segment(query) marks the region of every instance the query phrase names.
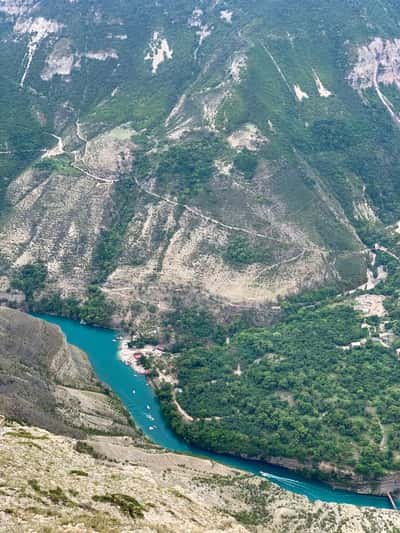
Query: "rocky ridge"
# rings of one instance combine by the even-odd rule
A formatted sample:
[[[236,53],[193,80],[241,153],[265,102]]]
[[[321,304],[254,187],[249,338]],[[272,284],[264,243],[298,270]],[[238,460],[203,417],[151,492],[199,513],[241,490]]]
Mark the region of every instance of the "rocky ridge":
[[[76,436],[85,436],[87,430],[115,434],[136,434],[128,416],[109,390],[99,383],[93,372],[86,354],[77,348],[68,344],[61,330],[55,326],[15,310],[0,307],[0,412],[9,418],[44,427],[53,432]]]

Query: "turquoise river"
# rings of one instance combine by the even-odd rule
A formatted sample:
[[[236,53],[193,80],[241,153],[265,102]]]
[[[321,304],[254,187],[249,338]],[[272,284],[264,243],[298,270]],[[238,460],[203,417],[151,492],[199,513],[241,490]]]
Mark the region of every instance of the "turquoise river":
[[[58,325],[62,330],[70,343],[76,345],[87,353],[99,379],[105,383],[118,395],[129,411],[135,422],[152,441],[165,448],[174,451],[206,457],[225,464],[254,474],[263,476],[287,490],[307,496],[311,500],[320,500],[328,502],[348,503],[360,506],[369,506],[381,508],[391,508],[388,500],[384,497],[361,495],[345,491],[335,490],[321,483],[308,480],[287,470],[262,463],[223,456],[213,453],[206,452],[189,445],[175,435],[163,419],[157,399],[152,389],[148,384],[145,377],[137,374],[119,360],[117,356],[118,349],[117,332],[86,326],[74,321],[50,316],[36,315],[41,318]]]

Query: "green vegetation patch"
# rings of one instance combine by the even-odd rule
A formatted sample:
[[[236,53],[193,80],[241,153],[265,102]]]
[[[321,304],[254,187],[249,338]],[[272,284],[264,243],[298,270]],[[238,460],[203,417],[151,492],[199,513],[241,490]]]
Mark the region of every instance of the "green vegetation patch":
[[[144,518],[144,512],[145,508],[134,498],[130,496],[124,494],[115,494],[96,495],[92,497],[95,502],[108,503],[117,507],[118,507],[123,514],[127,515],[133,519],[140,518]]]
[[[318,309],[306,308],[293,302],[287,309],[287,318],[275,327],[245,330],[235,335],[229,345],[190,348],[176,358],[180,392],[177,398],[180,404],[190,415],[199,420],[189,424],[183,422],[171,402],[171,390],[167,387],[161,388],[160,397],[163,408],[174,429],[188,440],[208,449],[220,452],[261,458],[267,460],[271,457],[297,458],[311,470],[323,461],[339,467],[349,467],[366,478],[378,478],[388,471],[400,469],[400,464],[397,458],[400,451],[400,367],[394,351],[370,340],[360,347],[350,347],[351,343],[366,340],[366,330],[361,328],[362,318],[351,308],[344,305],[325,305]],[[386,444],[382,447],[383,435],[384,427]],[[215,417],[212,421],[205,421],[206,417]]]
[[[13,277],[11,281],[11,287],[24,293],[27,301],[29,303],[33,302],[35,292],[40,290],[44,287],[47,277],[47,266],[43,263],[40,262],[32,264],[28,264],[22,267]]]
[[[178,351],[184,347],[200,345],[211,342],[216,342],[220,343],[225,341],[227,333],[223,327],[217,323],[215,319],[211,313],[205,309],[195,306],[182,309],[178,304],[175,311],[168,313],[164,316],[164,325],[167,330],[173,330],[175,336],[176,344],[172,347],[172,351]]]
[[[46,498],[50,500],[53,504],[76,505],[71,500],[64,492],[59,486],[54,489],[45,489],[41,487],[37,479],[31,479],[28,483],[32,490],[41,496]]]
[[[109,301],[106,298],[99,287],[93,285],[88,287],[88,295],[87,299],[81,307],[80,317],[85,323],[96,324],[102,326],[107,326],[110,322],[113,310],[113,304]]]
[[[88,473],[84,471],[80,470],[72,470],[68,473],[71,475],[81,477],[88,477]]]
[[[224,153],[224,144],[215,136],[210,134],[204,135],[199,139],[193,139],[182,144],[171,146],[165,152],[160,155],[160,159],[157,168],[157,177],[162,188],[171,190],[182,197],[186,198],[205,191],[208,183],[214,172],[214,161]]]
[[[252,178],[255,173],[257,166],[258,160],[256,155],[248,149],[244,149],[235,157],[234,162],[235,168],[240,172],[248,179]]]
[[[81,320],[88,324],[91,324],[103,327],[109,326],[114,308],[113,302],[109,301],[97,285],[89,285],[87,292],[87,296],[84,303],[72,297],[67,298],[63,298],[58,294],[46,296],[36,302],[28,301],[32,310],[36,312],[45,313],[61,316],[77,320]]]
[[[46,435],[41,435],[37,436],[28,431],[23,429],[19,429],[18,431],[10,431],[6,433],[7,438],[8,437],[14,437],[26,439],[39,440],[48,440],[48,436]]]
[[[272,252],[271,248],[267,248],[265,243],[259,245],[251,243],[246,237],[240,236],[235,236],[230,239],[226,248],[223,254],[223,258],[227,263],[237,267],[241,267],[257,263],[267,263],[271,261],[272,257]]]
[[[59,156],[61,157],[51,158],[41,160],[34,165],[36,169],[46,172],[69,176],[78,176],[82,173],[71,165],[71,159],[67,156]]]
[[[74,447],[74,448],[76,452],[84,454],[89,455],[95,459],[100,459],[101,455],[89,444],[85,441],[77,441]]]

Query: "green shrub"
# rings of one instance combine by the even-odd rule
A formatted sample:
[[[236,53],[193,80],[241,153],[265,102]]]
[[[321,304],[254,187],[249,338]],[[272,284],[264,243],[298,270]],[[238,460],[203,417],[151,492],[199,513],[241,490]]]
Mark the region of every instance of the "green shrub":
[[[235,157],[234,162],[235,168],[241,172],[245,177],[249,179],[249,178],[253,177],[257,167],[257,156],[246,148]]]
[[[25,294],[26,299],[29,303],[33,302],[35,292],[36,292],[44,287],[48,275],[47,266],[43,263],[39,262],[32,264],[28,264],[22,267],[14,276],[11,281],[11,287],[21,291]]]
[[[229,240],[229,242],[223,254],[224,260],[228,263],[234,266],[245,266],[257,263],[268,263],[272,257],[271,249],[266,248],[265,242],[260,246],[253,244],[243,236],[235,236]]]
[[[88,473],[84,471],[80,470],[72,470],[68,473],[71,475],[73,475],[81,477],[88,477]]]
[[[127,515],[133,519],[138,518],[143,518],[145,508],[134,498],[130,496],[122,494],[108,494],[104,495],[96,495],[92,497],[95,502],[108,503],[115,506],[119,508],[122,513]]]

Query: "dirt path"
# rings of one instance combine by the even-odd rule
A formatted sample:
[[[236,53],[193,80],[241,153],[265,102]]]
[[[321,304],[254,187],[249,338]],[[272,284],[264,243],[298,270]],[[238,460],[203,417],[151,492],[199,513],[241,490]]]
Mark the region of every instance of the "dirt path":
[[[71,166],[77,170],[81,172],[87,176],[100,182],[105,183],[112,184],[117,182],[120,180],[113,179],[103,178],[93,174],[85,170],[80,167],[74,162],[75,163],[71,163]]]
[[[388,435],[385,428],[382,423],[379,417],[377,415],[377,421],[382,433],[382,439],[381,439],[379,447],[380,447],[380,451],[384,451],[387,445],[388,437]]]
[[[293,91],[286,77],[283,72],[278,63],[270,51],[264,43],[261,43],[261,44],[263,48],[270,58],[286,86],[291,94],[293,95]]]
[[[57,135],[52,133],[47,134],[49,135],[57,140],[57,145],[45,151],[46,152],[42,155],[42,159],[46,159],[56,157],[65,153],[63,139]]]
[[[118,294],[122,296],[125,296],[126,291],[133,291],[137,289],[137,288],[136,284],[132,286],[126,286],[114,288],[110,288],[102,287],[101,289],[104,293],[109,294]],[[148,301],[142,299],[135,295],[135,299],[141,303],[147,306],[148,302]]]
[[[378,60],[376,62],[374,73],[373,84],[378,97],[391,116],[395,122],[397,126],[400,126],[400,120],[396,113],[394,112],[392,103],[390,101],[380,90],[378,80],[377,81],[378,76],[379,66],[380,66]]]
[[[173,402],[177,409],[179,413],[185,421],[189,422],[193,422],[195,419],[191,416],[181,407],[176,398],[176,391],[174,391],[173,394]]]
[[[32,149],[28,150],[19,150],[15,151],[11,150],[4,150],[0,151],[0,155],[13,155],[21,153],[33,153],[40,152],[44,153],[48,150],[44,149],[39,149],[35,150]]]
[[[367,412],[375,418],[380,428],[382,435],[382,437],[379,445],[380,451],[384,451],[387,445],[388,437],[388,436],[387,432],[380,419],[377,413],[376,408],[370,405],[366,407]]]
[[[195,418],[190,415],[183,409],[179,403],[176,398],[176,392],[174,389],[173,394],[173,402],[182,418],[189,423],[201,421],[209,421],[207,422],[223,420],[222,419],[222,417],[217,416],[211,417],[199,418]]]
[[[90,172],[84,169],[78,165],[78,162],[81,161],[84,163],[87,153],[88,140],[83,134],[79,120],[76,120],[75,124],[76,128],[76,135],[78,139],[84,143],[84,151],[82,157],[78,156],[78,152],[74,152],[75,157],[75,161],[71,165],[71,166],[85,175],[102,183],[112,184],[117,182],[120,180],[116,179],[104,178]]]
[[[393,258],[400,263],[400,258],[392,252],[386,248],[382,246],[377,243],[375,246],[375,249],[383,252],[389,255]]]
[[[78,119],[75,123],[76,129],[76,135],[80,141],[81,140],[84,144],[84,150],[83,157],[81,158],[85,159],[87,152],[88,139],[84,137],[79,120]]]
[[[147,189],[137,181],[135,177],[135,182],[139,189],[151,196],[177,207],[181,207],[195,216],[215,225],[222,227],[231,231],[240,232],[251,236],[260,238],[287,245],[293,245],[293,242],[265,235],[245,228],[226,224],[203,213],[197,209],[165,197]],[[321,251],[321,249],[315,247],[303,248],[303,252],[308,251]],[[290,259],[294,261],[294,258]]]
[[[295,256],[286,260],[281,261],[272,265],[270,265],[266,267],[260,272],[259,272],[255,278],[255,280],[259,279],[264,273],[275,269],[285,264],[289,264],[303,258],[306,252],[305,248],[304,250]]]

